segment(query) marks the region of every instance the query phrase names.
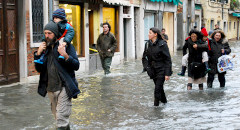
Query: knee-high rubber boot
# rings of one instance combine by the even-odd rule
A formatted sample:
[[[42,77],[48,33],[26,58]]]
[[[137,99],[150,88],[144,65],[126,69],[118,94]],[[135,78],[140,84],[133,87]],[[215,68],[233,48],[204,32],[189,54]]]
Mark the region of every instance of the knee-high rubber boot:
[[[185,76],[186,66],[182,66],[182,69],[180,73],[177,74],[180,76]]]
[[[210,70],[211,72],[211,70],[208,65],[208,62],[204,62],[206,69],[205,73],[207,74]]]

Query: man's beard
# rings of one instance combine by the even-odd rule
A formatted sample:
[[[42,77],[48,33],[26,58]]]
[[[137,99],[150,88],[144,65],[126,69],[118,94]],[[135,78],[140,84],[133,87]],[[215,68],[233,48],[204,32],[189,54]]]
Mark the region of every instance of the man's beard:
[[[56,41],[56,37],[55,37],[52,39],[46,38],[47,47],[48,46],[54,45],[54,44]]]

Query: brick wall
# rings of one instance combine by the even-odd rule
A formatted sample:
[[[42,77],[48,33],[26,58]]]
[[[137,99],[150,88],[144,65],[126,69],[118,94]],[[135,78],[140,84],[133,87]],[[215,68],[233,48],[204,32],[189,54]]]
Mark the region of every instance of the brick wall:
[[[28,72],[28,76],[38,75],[37,74],[39,73],[35,70],[34,63],[34,57],[33,53],[38,49],[36,48],[31,48],[30,45],[30,26],[29,21],[30,23],[29,18],[29,12],[26,12],[26,27],[27,43],[27,56]]]

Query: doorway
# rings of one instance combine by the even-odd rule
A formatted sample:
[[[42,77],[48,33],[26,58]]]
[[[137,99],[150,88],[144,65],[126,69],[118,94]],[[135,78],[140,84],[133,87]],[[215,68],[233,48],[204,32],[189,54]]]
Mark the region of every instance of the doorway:
[[[171,52],[175,51],[174,50],[174,13],[168,12],[164,12],[163,15],[163,29],[164,27],[166,31],[165,32],[168,36],[168,41],[167,41],[170,53]]]
[[[17,22],[17,2],[16,0],[13,0],[9,1],[0,1],[0,11],[0,84],[8,84],[19,81],[19,52]]]

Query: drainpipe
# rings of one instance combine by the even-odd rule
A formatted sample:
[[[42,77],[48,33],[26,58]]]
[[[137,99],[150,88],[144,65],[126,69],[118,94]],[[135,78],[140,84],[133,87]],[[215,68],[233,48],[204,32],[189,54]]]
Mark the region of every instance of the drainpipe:
[[[53,6],[53,0],[49,0],[49,20],[52,20]]]
[[[224,14],[223,11],[224,13],[223,3],[221,3],[222,9],[222,21],[223,19]]]
[[[195,0],[191,0],[191,27],[192,29],[195,24]]]
[[[239,18],[238,16],[237,27],[237,40],[239,40]]]
[[[188,0],[184,0],[183,3],[183,31],[182,36],[184,40],[187,36],[187,32],[188,34],[187,29],[187,15],[188,17],[187,12],[188,12],[187,9],[188,11],[187,5],[188,7]],[[183,39],[182,46],[184,45],[184,41]]]

